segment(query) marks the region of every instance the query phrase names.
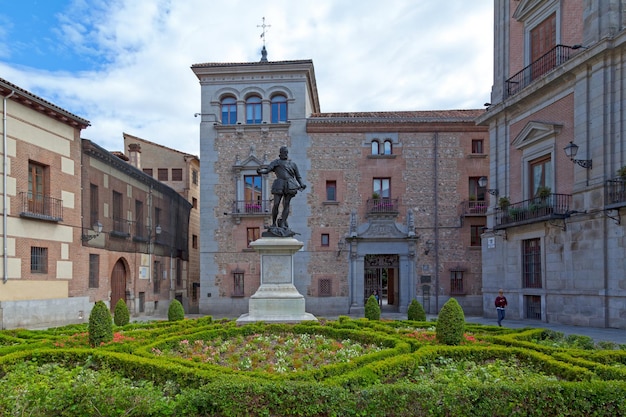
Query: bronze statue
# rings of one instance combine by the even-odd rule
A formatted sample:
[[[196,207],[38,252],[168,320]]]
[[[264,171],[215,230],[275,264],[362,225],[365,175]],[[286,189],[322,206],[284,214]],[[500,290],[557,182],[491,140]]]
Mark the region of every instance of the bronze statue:
[[[276,177],[273,183],[271,191],[274,197],[272,212],[272,224],[269,228],[270,234],[274,236],[292,236],[296,233],[290,231],[287,220],[289,215],[291,199],[296,195],[298,191],[304,190],[306,186],[303,182],[296,164],[288,159],[288,150],[286,146],[281,146],[279,153],[279,158],[274,160],[268,165],[257,169],[257,173],[262,174],[266,174],[273,171]],[[282,199],[283,210],[280,219],[278,219],[279,207]]]

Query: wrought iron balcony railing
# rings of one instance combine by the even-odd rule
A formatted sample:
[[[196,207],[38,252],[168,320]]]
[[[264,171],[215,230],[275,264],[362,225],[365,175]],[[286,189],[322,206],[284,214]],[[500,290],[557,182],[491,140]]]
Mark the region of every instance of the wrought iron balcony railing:
[[[387,198],[373,198],[367,200],[366,205],[366,210],[368,215],[388,215],[386,214],[398,215],[399,199]]]
[[[34,195],[30,192],[20,192],[21,210],[19,216],[49,221],[58,222],[63,221],[63,207],[62,200],[39,194]]]
[[[505,99],[517,93],[529,85],[535,80],[546,74],[569,60],[575,49],[569,46],[561,45],[557,45],[552,49],[535,61],[505,81],[505,90],[504,88]]]
[[[265,215],[271,212],[272,206],[272,200],[238,200],[233,202],[232,209],[232,214],[243,215]]]
[[[471,200],[469,201],[463,201],[461,204],[461,211],[462,215],[467,216],[485,216],[487,211],[488,207],[487,201],[481,201]]]
[[[604,189],[605,189],[605,209],[616,209],[620,207],[626,206],[626,179],[618,177],[606,181]]]
[[[500,207],[495,209],[495,229],[503,228],[553,219],[568,217],[570,213],[569,209],[571,201],[571,195],[563,194],[551,194],[545,197],[537,197],[512,204],[505,208]]]

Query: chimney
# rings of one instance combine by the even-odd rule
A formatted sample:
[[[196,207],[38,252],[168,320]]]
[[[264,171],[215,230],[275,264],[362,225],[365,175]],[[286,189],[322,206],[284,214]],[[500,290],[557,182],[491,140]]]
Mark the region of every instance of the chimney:
[[[129,161],[131,165],[139,169],[141,169],[141,148],[140,144],[136,143],[132,143],[128,145],[129,151]]]

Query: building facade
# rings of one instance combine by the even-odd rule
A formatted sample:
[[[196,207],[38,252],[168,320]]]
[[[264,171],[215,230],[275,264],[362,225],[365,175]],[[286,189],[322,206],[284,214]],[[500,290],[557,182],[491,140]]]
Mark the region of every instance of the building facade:
[[[132,166],[124,156],[108,152],[90,141],[81,139],[81,131],[89,126],[89,122],[0,78],[0,96],[2,100],[3,173],[2,200],[3,209],[2,236],[3,242],[2,259],[3,279],[0,285],[0,327],[4,329],[24,327],[41,328],[86,322],[95,301],[103,300],[113,309],[118,300],[123,299],[127,304],[132,316],[165,313],[187,266],[189,256],[187,244],[191,204],[171,188]]]
[[[189,217],[188,261],[184,263],[185,267],[180,281],[175,281],[175,298],[182,303],[186,313],[199,313],[200,272],[199,255],[200,229],[200,212],[199,208],[200,192],[200,171],[199,160],[197,156],[178,151],[132,135],[124,133],[124,148],[125,154],[129,159],[130,164],[152,177],[164,183],[182,195],[191,205],[191,211]]]
[[[488,174],[488,153],[487,128],[473,122],[485,110],[402,112],[321,113],[312,60],[268,62],[265,58],[256,63],[206,63],[191,66],[201,85],[200,159],[201,163],[201,280],[200,313],[227,316],[248,313],[248,298],[255,293],[260,281],[259,256],[249,246],[271,222],[273,174],[259,175],[256,170],[278,157],[279,147],[288,146],[290,159],[296,163],[308,188],[292,198],[289,225],[304,246],[294,257],[295,286],[306,298],[306,311],[320,316],[363,313],[365,300],[377,290],[383,308],[404,313],[415,297],[424,304],[426,311],[435,313],[451,295],[458,299],[468,313],[482,313],[480,236],[483,231],[489,195],[477,180]]]
[[[618,172],[626,163],[624,103],[626,50],[626,14],[623,1],[495,0],[494,5],[495,31],[494,82],[489,110],[477,119],[479,124],[490,127],[490,172],[487,187],[499,197],[490,204],[487,232],[482,236],[484,315],[495,316],[493,302],[499,288],[504,289],[509,300],[508,315],[517,318],[586,326],[626,328],[626,226],[621,223],[621,214],[626,203],[625,183]]]
[[[3,200],[2,255],[3,280],[0,286],[0,316],[2,328],[37,326],[48,326],[75,321],[90,312],[90,300],[86,294],[80,294],[81,279],[86,272],[87,258],[81,249],[81,212],[82,198],[80,177],[81,133],[90,123],[0,78],[3,119],[2,129],[3,145]]]
[[[80,293],[89,294],[91,299],[105,301],[112,310],[120,299],[124,300],[133,316],[160,314],[166,314],[171,300],[175,298],[178,289],[182,288],[189,258],[188,245],[191,204],[176,191],[130,164],[125,155],[108,152],[89,140],[83,140],[82,181],[83,187],[83,228],[86,232],[83,242],[89,257],[89,279],[82,279]]]

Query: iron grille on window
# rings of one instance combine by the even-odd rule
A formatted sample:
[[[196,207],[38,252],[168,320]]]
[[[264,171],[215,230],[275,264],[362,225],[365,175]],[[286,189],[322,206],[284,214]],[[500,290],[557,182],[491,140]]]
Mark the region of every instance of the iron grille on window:
[[[456,269],[450,271],[450,279],[451,277],[450,286],[450,294],[464,294],[463,279],[464,281],[464,271]]]
[[[157,295],[160,291],[160,284],[161,278],[160,280],[161,272],[161,265],[160,261],[155,261],[153,264],[153,292]]]
[[[99,288],[99,254],[89,254],[89,288]]]
[[[239,269],[235,269],[233,272],[233,290],[232,297],[243,297],[244,295],[244,271],[243,271]]]
[[[321,278],[323,279],[319,279],[318,284],[319,284],[319,288],[318,292],[320,297],[327,297],[332,295],[332,280],[329,278]]]
[[[539,238],[523,240],[522,250],[523,264],[523,284],[524,288],[542,288],[541,257],[541,247]]]
[[[540,320],[542,315],[541,308],[541,296],[531,295],[525,295],[524,298],[526,314],[526,319],[533,319]]]
[[[31,273],[47,273],[48,249],[41,247],[31,247]]]

